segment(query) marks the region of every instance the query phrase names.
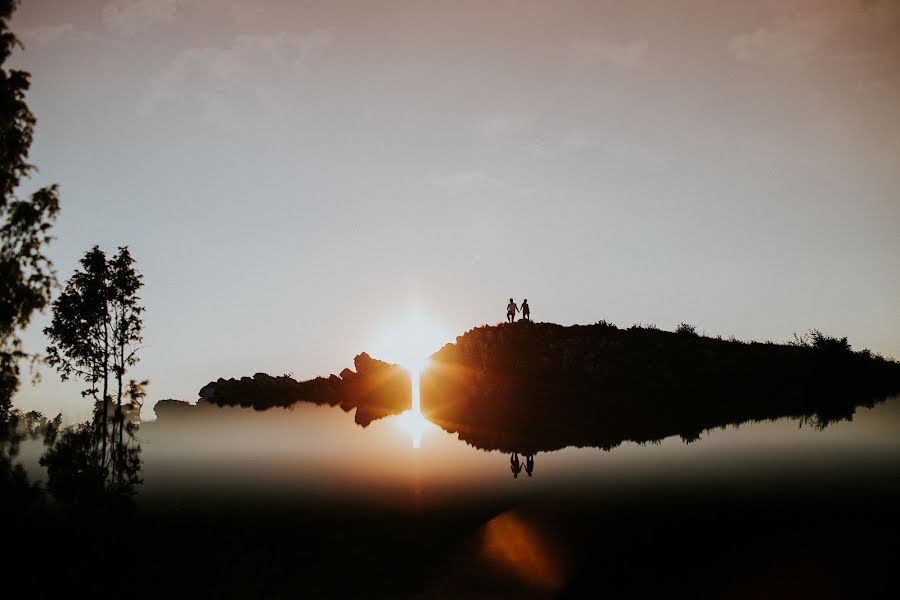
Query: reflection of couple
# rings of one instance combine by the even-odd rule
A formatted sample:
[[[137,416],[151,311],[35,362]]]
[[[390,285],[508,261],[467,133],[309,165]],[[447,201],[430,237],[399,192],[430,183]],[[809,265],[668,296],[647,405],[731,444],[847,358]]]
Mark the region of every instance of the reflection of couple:
[[[512,473],[514,478],[517,478],[523,467],[517,452],[514,452],[511,456],[510,460]],[[529,477],[532,477],[534,468],[534,457],[530,454],[526,456],[526,461],[524,467]]]

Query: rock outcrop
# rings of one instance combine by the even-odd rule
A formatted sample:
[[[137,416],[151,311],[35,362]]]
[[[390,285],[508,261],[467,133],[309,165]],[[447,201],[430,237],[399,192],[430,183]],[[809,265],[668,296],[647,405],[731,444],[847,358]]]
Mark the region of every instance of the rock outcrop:
[[[306,381],[298,381],[288,376],[274,377],[264,373],[238,379],[219,379],[204,386],[199,392],[200,400],[220,406],[238,406],[264,410],[274,407],[288,407],[299,402],[339,406],[346,411],[356,409],[355,421],[365,427],[373,420],[409,409],[411,404],[410,376],[401,367],[371,358],[366,352],[355,357],[354,364],[356,371],[344,369],[339,376],[319,377]]]

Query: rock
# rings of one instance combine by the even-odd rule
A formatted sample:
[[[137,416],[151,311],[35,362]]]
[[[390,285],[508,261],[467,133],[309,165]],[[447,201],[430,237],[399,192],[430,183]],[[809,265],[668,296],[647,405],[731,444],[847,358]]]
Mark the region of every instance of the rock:
[[[318,404],[340,405],[345,411],[357,409],[356,421],[364,426],[376,419],[392,414],[397,414],[411,407],[411,392],[409,376],[402,368],[373,358],[365,352],[354,358],[355,371],[348,368],[341,371],[340,376],[330,375],[327,379],[320,377],[307,381],[297,381],[288,376],[273,377],[265,373],[257,373],[252,377],[225,380],[221,379],[200,389],[201,398],[221,406],[240,406],[263,410],[274,407],[287,407],[302,401]]]
[[[370,373],[374,366],[375,361],[365,352],[358,355],[354,358],[354,363],[356,371],[359,375],[366,375]]]

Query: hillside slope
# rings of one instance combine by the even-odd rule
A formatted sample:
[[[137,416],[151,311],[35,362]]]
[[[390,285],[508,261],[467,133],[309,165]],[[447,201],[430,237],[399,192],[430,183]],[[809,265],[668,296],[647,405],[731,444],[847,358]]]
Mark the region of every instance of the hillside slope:
[[[594,325],[564,327],[557,324],[524,322],[474,328],[432,356],[432,367],[422,376],[422,408],[428,419],[477,447],[530,453],[575,445],[611,448],[626,440],[641,442],[679,435],[688,440],[696,439],[705,429],[749,421],[791,416],[804,418],[822,427],[831,420],[849,418],[856,407],[900,392],[900,364],[863,352],[852,352],[846,342],[813,332],[806,343],[791,345],[730,341],[700,336],[690,331],[675,333],[637,327],[623,330],[602,322]]]

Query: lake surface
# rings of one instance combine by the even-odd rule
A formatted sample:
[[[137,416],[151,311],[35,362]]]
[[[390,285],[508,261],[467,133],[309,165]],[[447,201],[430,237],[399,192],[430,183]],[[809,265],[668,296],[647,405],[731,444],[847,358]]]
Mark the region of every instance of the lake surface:
[[[531,478],[523,468],[514,479],[509,454],[476,449],[434,425],[420,424],[408,414],[377,420],[364,429],[340,408],[299,404],[292,411],[205,407],[187,410],[188,416],[143,424],[140,430],[144,482],[137,495],[137,510],[99,527],[97,518],[76,519],[64,512],[50,514],[43,535],[19,535],[21,562],[10,570],[68,585],[95,567],[95,556],[107,556],[110,536],[120,536],[138,579],[121,570],[122,582],[133,596],[164,597],[172,594],[222,598],[273,597],[458,598],[659,597],[676,591],[703,598],[835,598],[896,597],[895,572],[900,546],[900,398],[893,398],[820,430],[796,418],[758,422],[708,431],[689,445],[676,436],[646,445],[624,443],[610,450],[574,447],[535,455]],[[21,460],[36,466],[40,445],[24,444]],[[94,589],[100,596],[105,589],[99,580]]]
[[[805,481],[833,480],[896,483],[900,472],[900,398],[893,398],[872,408],[858,407],[852,420],[834,423],[821,430],[795,419],[758,422],[708,431],[698,440],[687,444],[677,436],[643,446],[627,442],[611,450],[573,447],[535,455],[532,477],[523,469],[514,478],[509,454],[477,449],[411,413],[379,419],[364,429],[353,422],[352,415],[333,407],[298,404],[291,410],[274,409],[262,412],[237,408],[204,408],[202,413],[181,420],[145,423],[140,430],[145,481],[138,498],[169,499],[182,497],[182,492],[205,492],[226,498],[242,494],[306,496],[310,498],[351,498],[355,501],[413,509],[483,499],[519,502],[564,491],[594,493],[632,486],[663,487],[698,484],[745,486],[799,484]]]

